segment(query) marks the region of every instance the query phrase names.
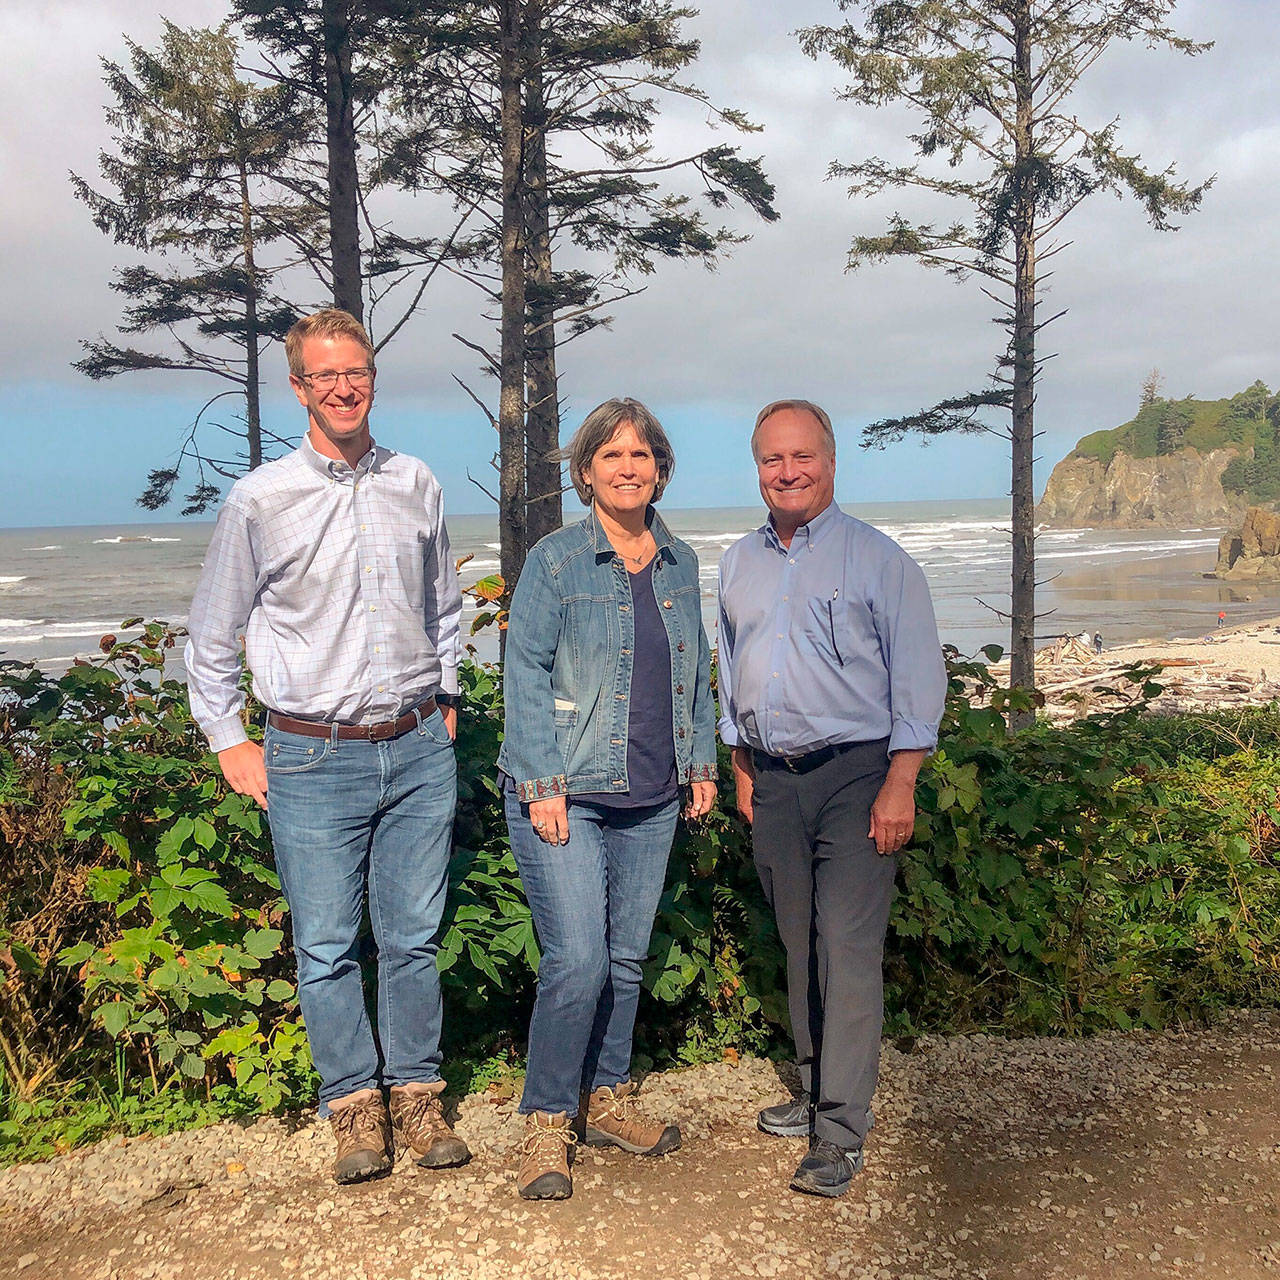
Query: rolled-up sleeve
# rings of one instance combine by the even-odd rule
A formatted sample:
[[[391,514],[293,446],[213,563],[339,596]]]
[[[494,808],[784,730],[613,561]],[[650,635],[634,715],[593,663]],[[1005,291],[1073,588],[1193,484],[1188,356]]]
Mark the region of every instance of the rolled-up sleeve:
[[[243,670],[241,636],[260,587],[258,558],[255,552],[252,513],[231,494],[221,510],[204,562],[188,619],[189,640],[182,656],[187,674],[192,714],[215,753],[225,750],[248,739],[241,717],[245,697],[238,686]]]
[[[908,556],[902,552],[885,562],[873,613],[889,678],[891,727],[888,753],[903,750],[932,750],[937,746],[938,729],[945,706],[946,673],[930,594],[923,570]]]

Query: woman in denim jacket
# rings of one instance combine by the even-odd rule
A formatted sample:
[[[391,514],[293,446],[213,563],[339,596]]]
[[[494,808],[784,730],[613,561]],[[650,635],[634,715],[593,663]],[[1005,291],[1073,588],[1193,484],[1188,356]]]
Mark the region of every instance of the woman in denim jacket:
[[[629,1061],[643,962],[661,893],[683,787],[687,788],[686,816],[701,817],[714,804],[716,770],[708,643],[702,624],[697,558],[689,545],[673,537],[653,508],[674,469],[672,448],[656,418],[638,401],[617,398],[590,412],[567,450],[571,482],[590,511],[586,519],[542,538],[529,554],[511,602],[504,666],[505,738],[499,757],[510,837],[542,950],[521,1112],[527,1119],[517,1188],[528,1199],[562,1199],[572,1194],[568,1158],[581,1091],[588,1091],[584,1140],[643,1154],[662,1154],[680,1145],[679,1128],[648,1120],[635,1109]]]

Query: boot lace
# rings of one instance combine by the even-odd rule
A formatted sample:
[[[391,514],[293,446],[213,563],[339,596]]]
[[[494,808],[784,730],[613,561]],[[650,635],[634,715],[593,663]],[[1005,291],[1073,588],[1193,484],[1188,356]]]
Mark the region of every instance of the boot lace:
[[[396,1121],[399,1127],[412,1139],[420,1138],[431,1139],[441,1136],[453,1136],[453,1132],[444,1116],[441,1099],[438,1094],[421,1094],[397,1110]]]
[[[357,1103],[340,1108],[333,1115],[334,1128],[340,1139],[347,1143],[355,1142],[362,1138],[380,1142],[384,1137],[381,1117],[377,1108],[369,1103]]]

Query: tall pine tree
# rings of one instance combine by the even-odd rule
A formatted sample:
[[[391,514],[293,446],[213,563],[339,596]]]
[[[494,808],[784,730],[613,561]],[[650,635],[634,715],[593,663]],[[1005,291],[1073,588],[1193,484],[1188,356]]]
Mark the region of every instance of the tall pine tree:
[[[915,414],[870,425],[865,442],[882,445],[909,432],[990,431],[981,414],[990,407],[1008,410],[1011,453],[1012,576],[1010,608],[1012,683],[1034,689],[1035,556],[1034,551],[1034,410],[1040,366],[1039,333],[1051,320],[1036,315],[1045,264],[1068,245],[1061,237],[1062,224],[1083,201],[1099,190],[1133,194],[1156,229],[1172,229],[1171,217],[1195,210],[1208,183],[1192,187],[1176,181],[1172,168],[1154,170],[1121,149],[1115,120],[1093,126],[1082,121],[1072,98],[1084,74],[1117,42],[1137,41],[1194,56],[1208,47],[1181,36],[1168,24],[1177,0],[835,0],[839,9],[855,15],[842,26],[815,26],[800,32],[801,47],[812,56],[829,56],[851,77],[839,97],[854,104],[906,106],[920,117],[919,131],[911,136],[917,162],[897,165],[876,157],[831,166],[855,196],[872,196],[891,189],[914,189],[963,206],[962,220],[914,224],[894,214],[884,233],[854,238],[849,267],[903,257],[962,279],[975,274],[998,304],[1008,336],[989,389],[949,399]]]
[[[115,132],[116,152],[99,156],[103,191],[72,174],[75,192],[91,209],[96,225],[117,242],[157,258],[120,269],[112,286],[127,299],[120,334],[154,336],[160,342],[144,349],[103,337],[81,343],[87,354],[74,366],[96,381],[133,371],[174,370],[197,373],[230,386],[211,397],[191,422],[175,463],[153,470],[139,504],[154,510],[168,502],[185,463],[195,465],[198,475],[181,514],[202,513],[220,493],[205,468],[227,478],[259,465],[273,436],[262,428],[258,366],[264,346],[282,337],[295,317],[273,286],[287,259],[312,249],[318,224],[318,198],[301,198],[302,181],[285,188],[279,180],[294,168],[308,113],[292,88],[250,82],[237,72],[239,48],[227,28],[183,30],[166,21],[159,48],[152,53],[129,41],[130,69],[104,60],[105,79],[115,102],[106,115]],[[207,451],[199,432],[206,409],[227,396],[240,406],[242,447],[229,457]],[[271,249],[282,250],[269,265],[263,257]]]
[[[476,0],[455,5],[436,22],[425,46],[403,49],[399,105],[404,124],[388,141],[385,174],[413,190],[446,190],[460,208],[478,214],[470,264],[457,267],[489,297],[500,334],[496,352],[471,343],[500,382],[498,413],[490,416],[498,432],[499,502],[503,576],[513,586],[529,546],[560,523],[558,346],[607,322],[610,307],[635,293],[663,259],[691,259],[711,266],[745,236],[713,220],[731,203],[741,204],[766,221],[774,220],[773,191],[758,160],[741,157],[737,148],[715,140],[674,158],[657,153],[652,139],[663,101],[692,100],[713,122],[739,131],[753,128],[740,113],[713,105],[705,92],[681,78],[700,50],[681,30],[693,11],[660,1]]]

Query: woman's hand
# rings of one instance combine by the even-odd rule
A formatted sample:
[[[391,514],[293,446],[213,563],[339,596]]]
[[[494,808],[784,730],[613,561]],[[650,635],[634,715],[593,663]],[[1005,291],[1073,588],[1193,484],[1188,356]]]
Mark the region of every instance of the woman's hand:
[[[532,802],[528,805],[530,822],[539,838],[549,844],[558,845],[567,844],[569,839],[569,829],[565,796],[556,796],[546,799]]]
[[[684,812],[684,816],[690,819],[705,816],[711,809],[714,804],[717,792],[716,784],[709,781],[696,781],[691,784],[691,799]]]

